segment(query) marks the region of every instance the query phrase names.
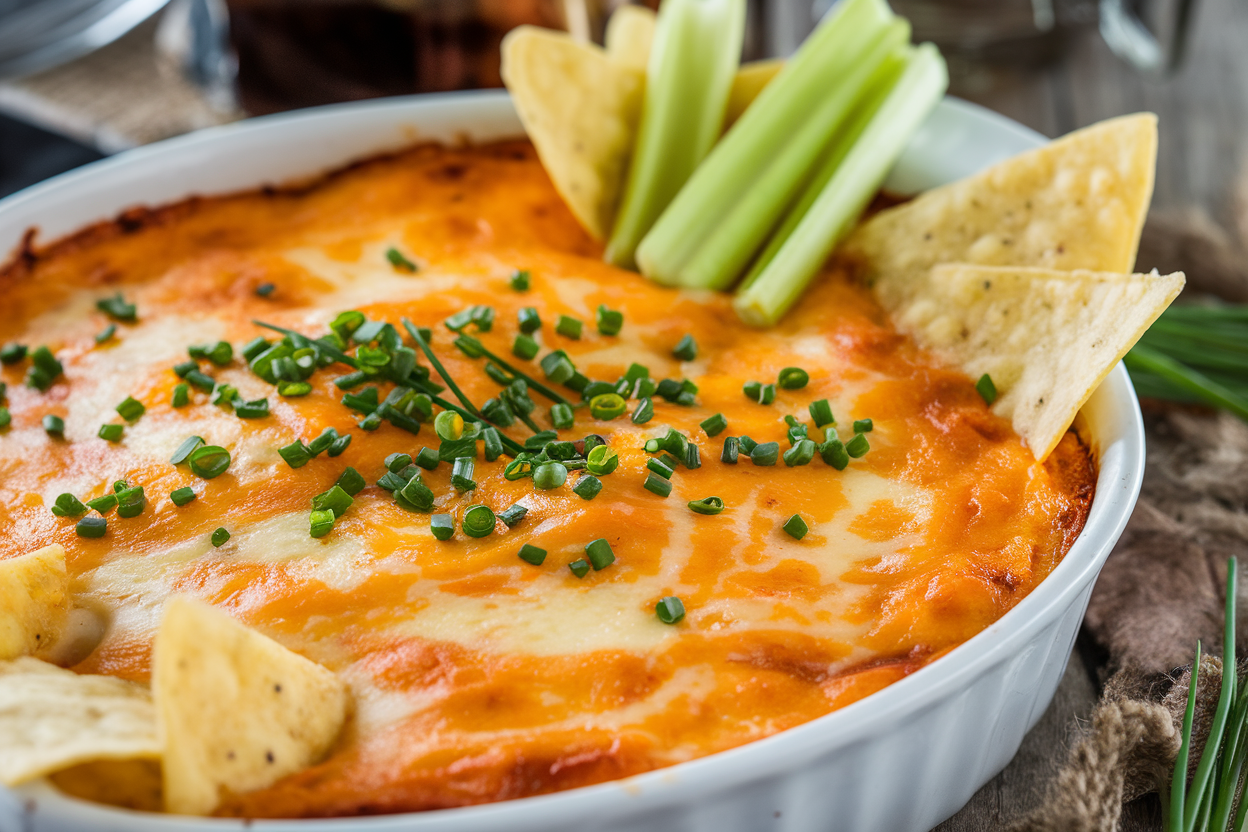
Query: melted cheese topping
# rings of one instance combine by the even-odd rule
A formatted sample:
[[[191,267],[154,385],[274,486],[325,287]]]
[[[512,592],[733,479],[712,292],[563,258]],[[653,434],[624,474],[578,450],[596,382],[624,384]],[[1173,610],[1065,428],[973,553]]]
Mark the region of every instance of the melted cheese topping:
[[[427,147],[351,168],[313,187],[192,201],[100,225],[40,252],[22,254],[1,274],[0,340],[51,345],[66,373],[46,394],[21,385],[26,363],[2,368],[14,424],[0,434],[0,558],[59,542],[67,549],[75,602],[105,622],[104,640],[76,669],[145,681],[161,604],[174,591],[201,597],[348,678],[356,698],[355,720],[328,761],[256,794],[232,797],[225,814],[307,816],[411,810],[492,801],[602,781],[726,749],[799,724],[878,690],[984,629],[1047,575],[1083,527],[1094,475],[1086,451],[1071,433],[1046,465],[1038,465],[1008,425],[987,409],[967,377],[937,365],[891,329],[869,294],[831,270],[777,329],[744,328],[723,295],[673,292],[606,265],[563,207],[527,144],[505,143],[466,151]],[[338,311],[355,307],[374,319],[434,327],[434,349],[468,395],[478,403],[498,393],[481,366],[452,347],[441,320],[471,304],[493,305],[497,322],[481,340],[508,357],[520,307],[535,306],[546,324],[535,336],[544,349],[565,349],[588,377],[614,381],[633,361],[646,364],[655,378],[691,378],[701,387],[694,408],[655,400],[652,422],[594,421],[584,408],[562,439],[602,433],[622,460],[592,502],[561,489],[535,492],[531,480],[505,481],[500,462],[477,461],[475,491],[463,496],[451,488],[447,463],[425,476],[440,511],[460,517],[469,504],[528,507],[526,519],[483,539],[434,540],[426,515],[407,513],[375,485],[364,490],[327,538],[308,536],[310,502],[350,464],[375,483],[388,453],[438,446],[429,425],[417,437],[391,426],[362,431],[333,384],[343,367],[318,370],[310,396],[285,400],[240,362],[202,368],[249,399],[268,396],[271,416],[244,421],[196,391],[188,408],[169,406],[188,344],[254,338],[256,318],[319,336]],[[786,444],[783,417],[829,398],[847,440],[852,419],[872,417],[871,452],[840,473],[824,463],[766,468],[718,461],[725,435]],[[85,540],[48,508],[60,492],[99,497],[118,479],[145,487],[150,504],[136,519],[110,518],[105,538]],[[671,426],[701,445],[703,467],[677,471],[667,500],[646,491],[644,441]],[[167,459],[189,434],[230,449],[229,472],[205,482]],[[355,437],[346,453],[291,470],[276,451],[296,439],[310,441],[328,425]],[[811,384],[761,407],[742,396],[742,385],[795,365],[810,371]],[[107,323],[94,302],[119,290],[139,307],[139,320],[101,347],[91,337]],[[127,394],[145,403],[147,411],[115,445],[95,436]],[[597,537],[608,539],[618,560],[578,580],[566,567]],[[592,323],[599,303],[625,312],[620,337],[599,336]],[[653,605],[667,594],[681,597],[689,615],[675,627],[659,622]],[[563,339],[552,328],[560,313],[587,321],[582,340]],[[719,517],[695,515],[686,501],[720,495],[729,508]],[[686,332],[698,339],[700,357],[683,365],[670,351]],[[395,271],[384,256],[395,245],[421,266],[414,276]],[[729,430],[712,440],[697,425],[717,411],[727,415]],[[49,438],[39,426],[46,412],[65,417],[65,441]],[[540,568],[516,557],[526,541],[549,550]],[[515,293],[507,280],[517,267],[532,270],[532,291]],[[801,542],[780,530],[794,512],[811,525]],[[166,495],[187,484],[199,498],[178,509]],[[208,539],[219,525],[233,536],[218,549]],[[278,287],[268,300],[253,291],[267,281]]]

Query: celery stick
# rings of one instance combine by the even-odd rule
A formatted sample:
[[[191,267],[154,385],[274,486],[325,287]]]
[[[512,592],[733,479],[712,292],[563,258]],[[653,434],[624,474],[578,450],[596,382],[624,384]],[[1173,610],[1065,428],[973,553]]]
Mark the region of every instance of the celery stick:
[[[803,292],[837,243],[844,237],[876,191],[917,128],[940,99],[948,84],[945,63],[934,46],[925,44],[917,48],[900,79],[797,227],[753,282],[738,292],[734,305],[742,319],[755,326],[774,325]]]
[[[893,17],[884,0],[846,0],[835,6],[778,75],[757,98],[689,180],[643,241],[638,258],[644,272],[657,281],[669,284],[679,283],[681,267],[699,248],[738,199],[765,171],[774,153],[798,133],[835,83],[851,72],[861,58],[883,35]]]
[[[899,18],[889,26],[884,37],[861,60],[852,72],[838,79],[798,132],[784,147],[777,150],[761,177],[729,207],[729,211],[694,254],[679,270],[679,284],[685,287],[727,289],[737,280],[780,220],[786,207],[799,195],[821,153],[835,137],[840,126],[853,117],[855,104],[865,97],[881,70],[896,65],[888,58],[901,54],[909,40],[909,24]]]
[[[660,10],[647,70],[647,85],[640,124],[621,205],[605,255],[607,261],[623,267],[633,267],[636,246],[715,143],[720,133],[731,85],[740,60],[746,13],[745,0],[665,0]]]

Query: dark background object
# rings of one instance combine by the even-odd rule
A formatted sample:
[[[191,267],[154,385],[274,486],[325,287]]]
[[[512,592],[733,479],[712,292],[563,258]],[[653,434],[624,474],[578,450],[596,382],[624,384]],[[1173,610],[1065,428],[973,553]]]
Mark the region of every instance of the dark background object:
[[[103,158],[103,154],[94,149],[26,123],[0,114],[0,198],[67,170]]]

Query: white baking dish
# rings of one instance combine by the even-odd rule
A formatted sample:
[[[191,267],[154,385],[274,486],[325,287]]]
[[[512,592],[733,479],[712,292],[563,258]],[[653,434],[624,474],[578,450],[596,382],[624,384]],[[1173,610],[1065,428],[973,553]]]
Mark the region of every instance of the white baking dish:
[[[1143,428],[1134,392],[1121,365],[1113,371],[1083,410],[1083,433],[1095,450],[1100,468],[1096,494],[1085,530],[1049,578],[1001,620],[933,664],[858,703],[794,729],[734,750],[616,782],[497,804],[416,814],[317,821],[257,822],[254,828],[327,832],[422,832],[682,829],[730,832],[767,829],[923,832],[953,813],[1006,764],[1048,704],[1061,677],[1097,574],[1126,524],[1140,488],[1144,462]],[[330,107],[216,128],[129,152],[57,178],[0,202],[0,247],[12,248],[31,224],[52,238],[135,205],[165,203],[195,193],[216,193],[308,176],[346,162],[423,139],[486,141],[522,132],[508,98],[501,91],[417,97]],[[916,136],[889,183],[895,190],[919,190],[960,177],[1044,141],[1041,137],[1002,117],[963,102],[946,99]],[[215,832],[244,828],[240,822],[137,814],[69,799],[43,783],[0,792],[0,832],[155,831]]]

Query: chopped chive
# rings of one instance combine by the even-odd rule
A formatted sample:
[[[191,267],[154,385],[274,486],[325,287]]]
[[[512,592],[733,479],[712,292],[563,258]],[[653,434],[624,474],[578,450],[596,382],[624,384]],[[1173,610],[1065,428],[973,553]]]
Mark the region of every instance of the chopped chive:
[[[487,505],[475,505],[468,508],[463,516],[462,525],[463,530],[469,537],[482,538],[491,534],[494,530],[496,517],[493,512]]]
[[[536,341],[531,337],[525,334],[521,334],[516,336],[512,346],[512,351],[515,356],[525,360],[532,360],[537,354],[540,348]]]
[[[672,489],[672,485],[670,481],[654,473],[650,473],[644,483],[643,487],[647,490],[661,497],[666,497],[670,495]]]
[[[253,291],[256,296],[263,298],[268,298],[277,288],[275,284],[270,282],[264,282],[257,285]]]
[[[397,473],[413,463],[412,457],[406,453],[392,453],[385,458],[384,463],[385,467],[392,473]]]
[[[390,472],[386,472],[377,482],[378,486],[390,492],[395,492],[400,490],[407,485],[410,480],[400,474]]]
[[[728,464],[737,464],[740,450],[739,441],[737,437],[730,436],[725,439],[723,449],[721,455],[721,462]]]
[[[47,346],[40,346],[31,353],[32,365],[28,371],[26,379],[27,385],[43,392],[47,391],[51,386],[63,373],[63,365],[55,357]]]
[[[810,404],[808,409],[811,417],[816,427],[821,428],[827,425],[836,423],[829,401],[826,399],[821,399]]]
[[[486,375],[498,384],[505,387],[511,383],[513,379],[505,370],[493,361],[488,361],[485,366]]]
[[[757,446],[758,443],[749,436],[744,435],[737,438],[741,452],[750,455]]]
[[[331,443],[327,450],[329,457],[336,457],[343,453],[350,444],[352,440],[351,434],[346,434],[340,436]]]
[[[559,462],[548,462],[537,466],[533,472],[534,486],[539,489],[549,490],[561,487],[567,481],[567,468]]]
[[[477,484],[473,479],[475,463],[472,458],[466,457],[454,459],[451,481],[452,485],[458,490],[462,492],[474,490]]]
[[[760,443],[755,446],[750,453],[752,463],[757,466],[774,466],[779,458],[779,445],[776,441],[775,442]]]
[[[320,538],[326,536],[333,528],[335,523],[336,517],[333,511],[327,510],[313,510],[310,514],[310,527],[309,531],[312,538]]]
[[[91,509],[96,511],[102,515],[115,508],[118,504],[118,496],[114,493],[110,493],[86,502],[86,506]]]
[[[601,481],[597,478],[591,475],[585,475],[571,490],[585,500],[592,500],[600,493],[603,487]]]
[[[127,518],[135,517],[142,513],[147,504],[143,486],[136,486],[128,488],[116,493],[118,517]]]
[[[701,467],[700,447],[694,443],[690,442],[686,447],[684,459],[682,461],[687,469],[693,470]]]
[[[19,343],[6,343],[0,350],[0,364],[8,365],[19,362],[26,357],[28,350],[27,346]]]
[[[666,479],[670,479],[674,473],[674,466],[669,464],[663,460],[658,458],[653,458],[647,461],[647,469]]]
[[[723,512],[725,507],[723,500],[717,496],[711,496],[700,500],[691,501],[687,504],[689,509],[696,513],[704,515],[717,515]]]
[[[783,530],[792,537],[798,540],[804,539],[810,528],[800,515],[794,514],[782,526]]]
[[[177,465],[187,460],[196,449],[205,443],[204,438],[197,436],[191,436],[184,440],[178,447],[170,459],[170,464]]]
[[[634,411],[631,417],[631,421],[635,424],[644,424],[650,421],[654,416],[653,400],[648,397],[644,397],[640,401],[637,407]]]
[[[713,437],[717,435],[727,428],[728,424],[726,417],[721,413],[717,413],[701,422],[700,426],[709,437]]]
[[[208,359],[218,366],[223,366],[229,364],[233,357],[233,347],[228,341],[220,340],[207,348],[204,357]]]
[[[174,387],[171,404],[175,408],[180,408],[188,405],[190,400],[189,385],[185,383],[179,383]]]
[[[567,461],[579,456],[574,443],[570,441],[552,441],[545,446],[543,450],[550,459],[561,461]]]
[[[682,461],[682,460],[665,451],[656,461],[660,462],[675,472]]]
[[[803,369],[796,367],[786,367],[779,372],[777,384],[780,388],[788,390],[795,390],[805,388],[809,381],[809,374]]]
[[[101,345],[113,338],[116,332],[117,328],[116,324],[110,324],[106,328],[98,333],[94,337],[94,341],[97,345]]]
[[[185,486],[174,490],[170,494],[170,499],[177,507],[181,507],[196,499],[196,494],[192,487]]]
[[[97,309],[119,321],[132,323],[137,320],[137,308],[135,304],[127,303],[119,291],[115,296],[98,300],[96,304]]]
[[[550,410],[550,418],[553,425],[556,430],[564,430],[572,428],[574,424],[574,417],[573,412],[570,406],[566,404],[554,404]]]
[[[189,360],[174,365],[172,369],[179,378],[184,378],[190,372],[198,370],[199,366],[197,362],[193,360]]]
[[[746,397],[760,404],[769,405],[773,403],[775,398],[775,384],[765,384],[755,381],[751,381],[744,384],[743,391]]]
[[[11,423],[12,417],[9,408],[5,406],[0,406],[0,429],[8,427]]]
[[[279,394],[284,397],[302,397],[311,393],[313,389],[312,385],[308,382],[304,381],[283,381],[279,383],[277,390]]]
[[[696,359],[698,352],[698,348],[695,340],[690,334],[686,334],[680,340],[673,349],[672,354],[676,358],[682,361],[692,361]]]
[[[660,621],[665,624],[672,625],[679,623],[685,616],[686,612],[682,600],[675,596],[668,596],[661,599],[656,605],[656,614]]]
[[[532,450],[540,450],[547,444],[557,439],[557,433],[552,430],[543,430],[527,438],[524,443],[525,449]]]
[[[859,458],[865,455],[869,451],[870,446],[866,436],[861,433],[857,434],[845,444],[845,449],[849,456],[853,458]]]
[[[211,542],[214,547],[220,547],[229,540],[231,536],[230,532],[223,527],[220,527],[213,531],[210,538]]]
[[[614,419],[623,414],[627,408],[627,404],[622,397],[614,393],[607,393],[593,398],[590,402],[590,410],[593,418],[601,420],[609,420]]]
[[[376,411],[367,415],[357,423],[362,430],[369,431],[377,430],[381,425],[383,418],[381,413]]]
[[[422,447],[415,458],[415,464],[427,470],[435,470],[438,466],[440,461],[440,457],[437,451],[427,447]]]
[[[314,439],[307,446],[309,452],[314,457],[327,450],[339,437],[336,429],[332,427],[327,427]]]
[[[361,371],[356,371],[339,377],[334,380],[335,386],[342,390],[349,390],[359,386],[369,379],[369,375]]]
[[[336,481],[335,485],[349,495],[353,497],[355,496],[366,487],[366,482],[356,469],[352,467],[347,467]]]
[[[867,433],[873,431],[873,420],[868,418],[854,421],[853,426],[853,431],[856,433]]]
[[[43,428],[50,437],[63,438],[65,426],[64,421],[61,417],[51,414],[43,416],[42,423]]]
[[[396,503],[406,510],[411,511],[430,512],[433,508],[435,496],[432,490],[424,484],[419,476],[413,476],[403,486],[395,491]]]
[[[823,460],[837,470],[844,470],[849,462],[849,455],[844,444],[835,436],[830,436],[819,447],[819,451]]]
[[[518,553],[519,558],[532,565],[539,566],[543,563],[547,555],[547,551],[543,549],[527,543],[521,547]]]
[[[464,432],[464,419],[457,413],[446,409],[435,418],[434,427],[436,435],[444,441],[455,441],[460,439]]]
[[[817,449],[815,441],[805,438],[801,438],[788,450],[784,452],[783,457],[786,466],[791,467],[806,465],[813,461]]]
[[[211,377],[197,370],[191,370],[184,376],[184,380],[204,392],[213,392],[217,382]]]
[[[439,446],[438,452],[441,460],[453,463],[455,459],[463,457],[475,457],[477,452],[476,442],[478,437],[465,435],[462,439],[451,441],[443,441]]]
[[[279,449],[279,453],[291,468],[297,469],[307,464],[313,458],[307,446],[300,440],[297,439],[290,444]]]
[[[265,397],[251,401],[240,401],[235,404],[234,409],[235,415],[241,418],[248,418],[250,419],[268,417],[269,413],[269,402]]]
[[[354,501],[353,497],[345,490],[336,484],[328,490],[314,497],[312,501],[312,506],[315,511],[331,511],[336,519],[344,514]]]
[[[576,373],[575,367],[565,352],[561,350],[556,350],[542,358],[539,364],[547,379],[557,384],[561,384],[571,379]]]
[[[88,508],[74,495],[70,493],[62,493],[55,500],[51,510],[54,515],[60,517],[74,517],[79,516],[87,512]]]
[[[529,335],[541,328],[542,322],[539,314],[536,308],[532,307],[524,307],[517,313],[519,329],[522,334]]]
[[[430,525],[430,530],[435,539],[443,541],[448,540],[454,535],[455,524],[452,515],[448,514],[435,514],[431,516]]]
[[[510,277],[509,284],[512,289],[519,292],[528,291],[531,284],[531,273],[527,270],[515,270]]]
[[[586,467],[591,475],[602,476],[612,473],[619,466],[619,458],[617,453],[605,445],[599,445],[591,450],[588,454]]]
[[[615,556],[611,547],[605,538],[600,538],[593,541],[585,547],[586,558],[595,571],[600,571],[615,562]]]
[[[105,439],[110,442],[117,442],[122,439],[124,432],[124,426],[117,424],[105,424],[100,427],[97,434],[99,438]]]
[[[558,334],[573,340],[579,340],[582,334],[583,324],[581,320],[565,315],[560,315],[556,324],[555,330]]]
[[[517,503],[509,507],[498,515],[499,519],[503,521],[508,527],[513,527],[518,523],[526,516],[528,509],[524,506]]]
[[[104,536],[107,530],[107,522],[105,518],[88,516],[83,518],[78,521],[75,527],[76,532],[79,537],[88,538],[99,538]]]
[[[250,362],[270,347],[270,342],[262,336],[258,336],[247,342],[240,350],[240,353],[247,362]]]
[[[624,318],[622,312],[610,309],[604,305],[599,305],[596,312],[596,323],[599,333],[604,335],[611,336],[618,335],[622,328]]]
[[[233,407],[235,401],[240,397],[237,388],[227,384],[219,383],[215,385],[210,398],[210,403],[216,405],[224,405],[229,407]]]
[[[231,456],[225,448],[218,446],[205,445],[194,450],[189,457],[189,466],[193,473],[202,478],[207,479],[215,478],[227,470],[231,462]]]
[[[994,383],[989,374],[985,373],[975,384],[975,388],[986,404],[992,405],[998,397],[998,392]]]
[[[583,578],[590,570],[590,564],[584,559],[579,558],[568,564],[569,568],[577,578]]]
[[[398,271],[413,273],[417,272],[417,265],[402,254],[397,248],[391,247],[386,252],[386,257],[390,264]]]

